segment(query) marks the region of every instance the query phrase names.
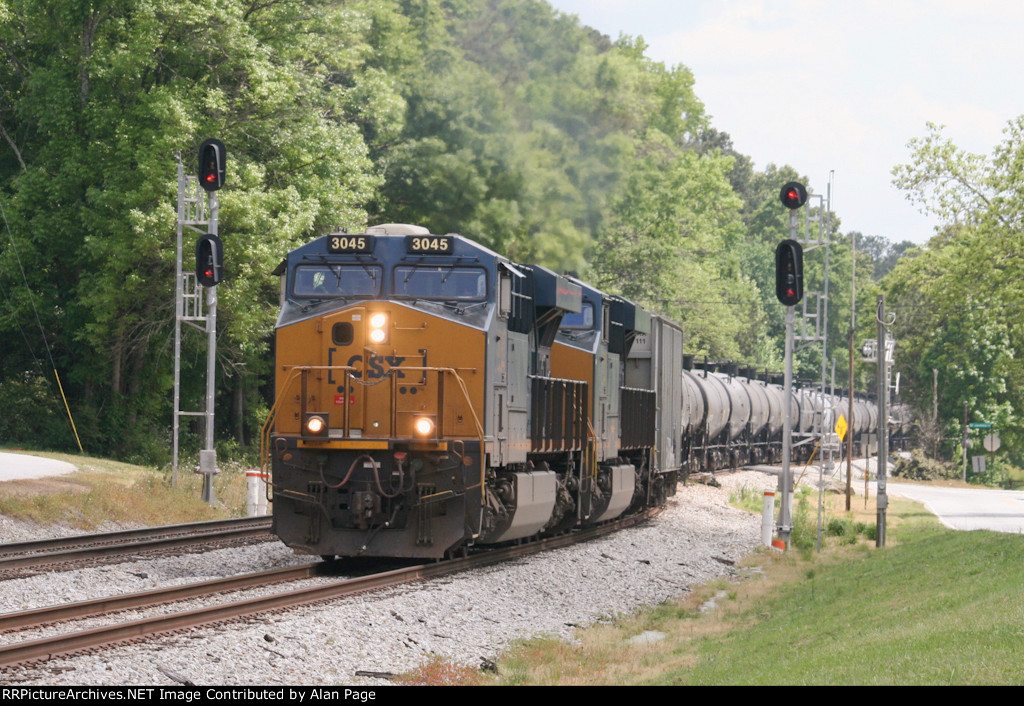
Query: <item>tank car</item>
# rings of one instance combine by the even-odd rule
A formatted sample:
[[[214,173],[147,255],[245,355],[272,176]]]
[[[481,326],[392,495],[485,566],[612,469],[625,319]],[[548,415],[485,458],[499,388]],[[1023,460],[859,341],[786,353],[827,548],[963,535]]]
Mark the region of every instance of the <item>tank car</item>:
[[[470,547],[515,541],[604,521],[662,500],[674,490],[679,460],[659,439],[676,431],[658,426],[679,421],[656,410],[681,409],[677,389],[663,383],[681,368],[680,347],[656,341],[648,367],[637,365],[626,387],[625,362],[637,337],[665,336],[661,326],[652,333],[651,316],[637,305],[541,267],[517,264],[458,234],[437,235],[417,226],[395,224],[372,227],[359,234],[331,233],[295,249],[282,264],[282,306],[275,333],[276,400],[264,432],[265,463],[270,466],[274,532],[296,551],[328,557],[361,555],[437,559]]]
[[[775,377],[766,375],[759,379],[754,370],[720,362],[695,362],[693,356],[685,355],[684,360],[684,430],[683,445],[687,472],[706,472],[752,464],[781,461],[785,410],[790,416],[792,435],[792,459],[798,462],[808,461],[815,449],[815,430],[819,425],[831,430],[840,413],[848,407],[846,402],[810,388],[794,387],[787,406],[783,387]],[[876,408],[869,403],[857,401],[855,419],[848,423],[855,439],[855,449],[859,449],[873,427],[871,421]]]
[[[902,403],[896,403],[891,406],[890,420],[889,425],[890,431],[889,450],[894,451],[905,451],[910,448],[914,425],[913,411],[909,404]]]

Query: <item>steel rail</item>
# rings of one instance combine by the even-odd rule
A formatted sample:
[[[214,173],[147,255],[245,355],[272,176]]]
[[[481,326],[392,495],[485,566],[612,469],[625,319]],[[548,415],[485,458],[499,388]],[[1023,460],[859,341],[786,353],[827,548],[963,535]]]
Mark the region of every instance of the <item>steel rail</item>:
[[[270,533],[271,517],[256,517],[162,526],[114,532],[82,535],[14,543],[0,544],[0,570],[23,568],[44,564],[134,553],[147,550],[173,547],[224,539],[234,539],[265,535]]]
[[[660,512],[660,508],[654,508],[634,516],[577,532],[461,558],[403,568],[311,587],[177,613],[135,620],[121,624],[43,638],[0,647],[0,667],[47,660],[125,641],[248,617],[270,611],[312,604],[381,588],[485,566],[592,539],[644,522]]]
[[[300,566],[241,575],[91,600],[8,613],[0,615],[0,633],[30,627],[38,627],[64,621],[94,617],[135,608],[147,608],[177,601],[231,591],[308,578],[318,575],[322,563],[312,563]]]

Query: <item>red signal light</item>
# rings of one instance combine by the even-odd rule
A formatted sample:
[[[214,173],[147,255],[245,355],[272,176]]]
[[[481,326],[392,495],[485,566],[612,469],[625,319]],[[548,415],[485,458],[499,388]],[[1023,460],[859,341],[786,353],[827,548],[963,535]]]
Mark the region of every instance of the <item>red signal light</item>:
[[[226,173],[226,150],[222,141],[215,139],[207,139],[199,148],[199,179],[201,187],[208,191],[214,191],[220,189],[224,184]]]
[[[205,234],[198,239],[196,247],[196,276],[199,284],[205,287],[214,287],[223,279],[223,247],[221,239],[217,235]]]
[[[797,209],[804,205],[807,199],[807,190],[803,185],[797,182],[789,182],[782,187],[780,194],[780,199],[783,205],[790,209]]]

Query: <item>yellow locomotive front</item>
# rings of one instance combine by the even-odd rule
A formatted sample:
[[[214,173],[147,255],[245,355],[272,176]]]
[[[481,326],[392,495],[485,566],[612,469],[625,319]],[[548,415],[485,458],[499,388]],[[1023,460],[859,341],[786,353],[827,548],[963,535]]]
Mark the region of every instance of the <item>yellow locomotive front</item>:
[[[284,264],[283,305],[276,332],[276,402],[265,433],[266,452],[272,472],[274,531],[285,543],[307,553],[325,556],[380,556],[437,557],[480,536],[483,504],[488,335],[495,335],[495,255],[456,235],[437,236],[415,226],[391,225],[372,228],[362,235],[326,235],[290,253]]]

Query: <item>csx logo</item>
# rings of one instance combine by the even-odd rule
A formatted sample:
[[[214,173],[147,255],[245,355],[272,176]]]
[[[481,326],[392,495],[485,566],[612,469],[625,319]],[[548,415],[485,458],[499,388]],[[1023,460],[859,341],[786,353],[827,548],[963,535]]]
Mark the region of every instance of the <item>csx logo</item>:
[[[364,363],[362,354],[355,354],[348,359],[345,365],[356,369],[349,374],[356,379],[364,379],[373,380],[382,378],[388,375],[393,371],[397,378],[402,379],[408,376],[399,368],[408,358],[404,356],[371,356],[368,362]],[[334,354],[338,352],[336,348],[328,348],[329,365],[335,365]],[[330,370],[328,380],[328,384],[337,384],[335,377],[335,371]]]

